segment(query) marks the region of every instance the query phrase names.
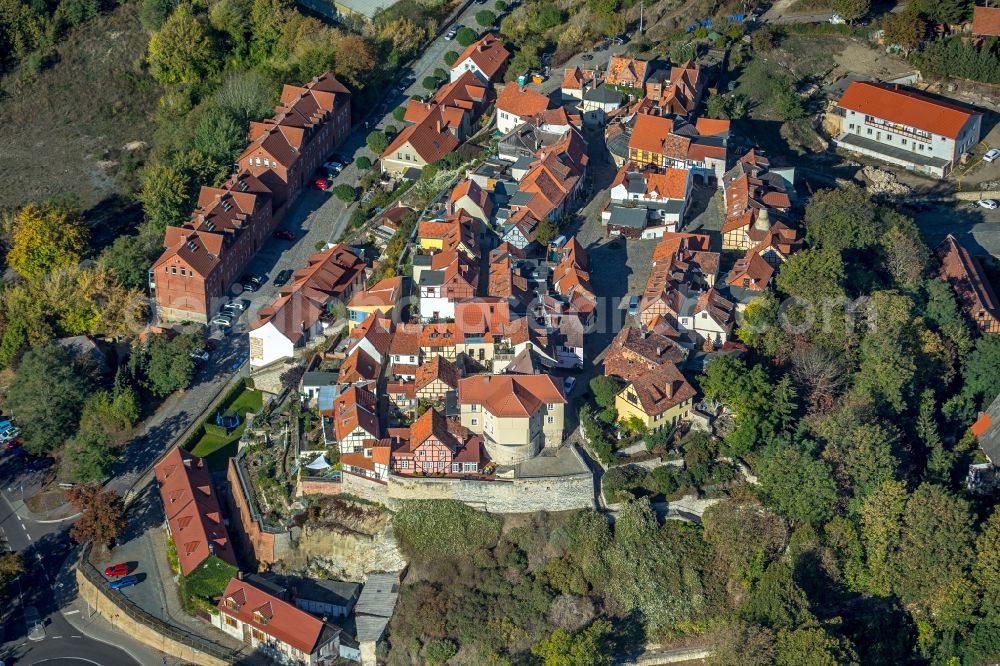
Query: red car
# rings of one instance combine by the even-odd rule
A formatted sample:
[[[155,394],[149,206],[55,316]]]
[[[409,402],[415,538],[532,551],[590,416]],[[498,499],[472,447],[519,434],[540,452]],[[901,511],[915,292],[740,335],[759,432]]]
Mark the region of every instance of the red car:
[[[124,576],[128,574],[128,569],[127,565],[123,563],[119,563],[111,566],[108,566],[105,570],[105,575],[109,577],[117,577]]]
[[[8,451],[22,446],[22,441],[18,437],[14,439],[10,440],[5,443],[5,447]]]
[[[278,230],[273,233],[273,238],[289,241],[295,240],[295,234],[288,230]]]
[[[313,183],[316,188],[320,190],[327,190],[329,187],[329,181],[326,176],[322,176],[316,178]]]

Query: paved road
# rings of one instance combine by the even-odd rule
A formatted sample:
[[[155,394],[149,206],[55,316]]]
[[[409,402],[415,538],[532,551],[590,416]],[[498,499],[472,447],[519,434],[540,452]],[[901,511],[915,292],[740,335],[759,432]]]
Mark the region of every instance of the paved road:
[[[959,202],[954,204],[936,204],[926,210],[912,213],[915,218],[929,245],[933,248],[949,233],[954,235],[976,255],[991,255],[1000,260],[1000,210],[991,211],[979,208],[971,208],[968,203]]]
[[[71,554],[71,545],[67,537],[69,521],[42,523],[26,520],[17,514],[7,496],[5,487],[0,504],[0,535],[6,548],[22,553],[27,569],[11,586],[10,592],[14,599],[5,615],[3,643],[0,652],[3,659],[21,664],[61,664],[82,663],[81,659],[104,666],[130,665],[140,663],[119,648],[91,638],[69,623],[61,611],[75,596],[72,573],[64,563]],[[24,607],[36,607],[45,625],[43,640],[29,642],[24,619]],[[15,482],[18,478],[6,461],[0,471],[5,483]],[[122,643],[131,642],[123,638]]]

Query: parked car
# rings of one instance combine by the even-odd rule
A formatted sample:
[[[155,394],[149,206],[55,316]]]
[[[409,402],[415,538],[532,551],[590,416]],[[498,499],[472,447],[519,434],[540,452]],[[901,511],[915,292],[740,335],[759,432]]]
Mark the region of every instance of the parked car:
[[[293,231],[287,230],[277,230],[271,235],[277,239],[290,241],[294,241],[296,237]]]
[[[21,430],[16,427],[3,431],[0,435],[0,442],[5,443],[13,441],[21,434]]]
[[[633,295],[630,299],[628,309],[628,316],[638,316],[639,306],[639,302],[640,300],[638,295]]]
[[[458,30],[458,26],[455,26],[448,30],[448,31],[445,35],[445,40],[451,41],[456,37]]]
[[[845,24],[846,22],[838,13],[834,13],[828,20],[831,24],[837,25],[841,24]]]
[[[328,175],[324,173],[319,173],[314,179],[313,184],[315,188],[324,191],[328,190],[330,186]]]
[[[1000,158],[1000,149],[994,148],[986,152],[983,159],[987,162],[992,162],[999,158]]]
[[[138,583],[139,581],[138,577],[132,575],[128,575],[111,582],[110,585],[111,589],[120,590],[132,586]]]
[[[290,269],[286,269],[279,272],[276,276],[274,280],[274,285],[280,287],[286,284],[294,272]]]
[[[326,169],[328,176],[332,178],[339,174],[343,169],[345,165],[339,161],[334,159],[327,162],[322,165],[324,169]]]
[[[588,53],[581,55],[581,59],[584,61],[592,61],[594,58],[593,54]]]
[[[34,606],[24,607],[24,613],[23,615],[28,635],[28,639],[32,641],[39,641],[45,639],[45,633],[44,624],[37,609]]]
[[[565,377],[564,380],[564,395],[569,396],[575,386],[576,382],[576,377]]]
[[[232,320],[229,315],[225,314],[220,314],[211,320],[211,324],[219,326],[225,328],[231,327],[232,323]]]
[[[246,307],[246,302],[241,299],[237,299],[223,305],[221,309],[234,312],[242,312]]]
[[[122,563],[107,566],[104,573],[106,577],[118,577],[125,576],[129,573],[127,564]]]
[[[15,438],[5,442],[4,446],[6,450],[11,450],[18,449],[22,446],[22,442],[19,438]]]
[[[191,351],[189,355],[196,363],[201,363],[209,361],[210,356],[208,352],[204,350],[196,350]]]
[[[266,281],[266,276],[250,274],[246,274],[241,277],[240,282],[245,285],[253,285],[254,288],[250,289],[251,291],[255,291],[261,287]]]
[[[985,209],[993,210],[997,209],[1000,205],[996,200],[990,199],[982,199],[977,202],[978,206]]]

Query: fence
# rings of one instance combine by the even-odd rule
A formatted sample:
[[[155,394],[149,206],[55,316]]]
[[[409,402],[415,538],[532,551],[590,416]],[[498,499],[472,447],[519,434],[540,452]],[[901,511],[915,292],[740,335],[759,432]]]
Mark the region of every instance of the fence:
[[[96,589],[98,593],[114,604],[118,609],[132,620],[145,626],[162,636],[215,658],[231,663],[245,650],[233,650],[180,627],[171,624],[146,612],[121,594],[111,588],[109,582],[90,561],[92,549],[88,542],[82,552],[78,570]]]

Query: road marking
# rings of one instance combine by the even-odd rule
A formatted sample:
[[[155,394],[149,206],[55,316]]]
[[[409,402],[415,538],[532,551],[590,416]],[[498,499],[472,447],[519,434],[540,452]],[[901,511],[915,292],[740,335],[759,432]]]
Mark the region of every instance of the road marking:
[[[80,612],[78,609],[73,610],[64,612],[64,615],[69,615],[76,614]]]
[[[58,636],[52,636],[52,638],[60,638],[64,637],[60,635]]]
[[[27,532],[27,530],[26,526],[25,526],[22,521],[21,525],[22,529],[26,532]]]
[[[80,635],[71,635],[71,638],[82,638],[82,636]]]

